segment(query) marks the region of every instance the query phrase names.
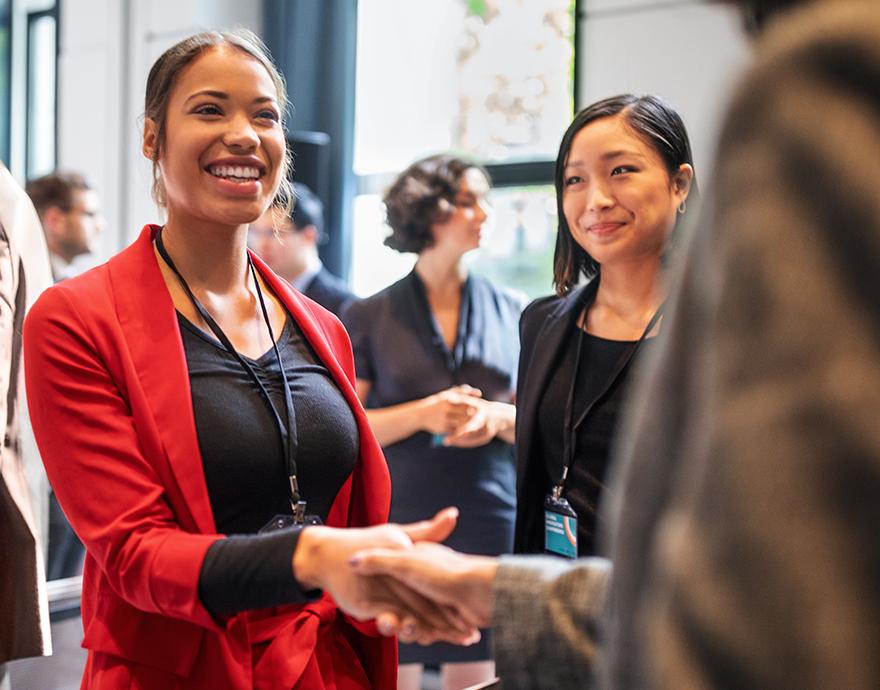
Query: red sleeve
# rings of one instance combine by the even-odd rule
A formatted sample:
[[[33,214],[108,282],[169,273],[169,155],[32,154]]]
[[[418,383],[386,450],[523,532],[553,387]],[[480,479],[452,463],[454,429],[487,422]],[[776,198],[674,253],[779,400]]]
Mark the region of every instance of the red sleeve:
[[[24,325],[24,360],[31,421],[50,482],[69,521],[114,592],[136,608],[218,629],[216,624],[198,599],[198,576],[206,552],[218,536],[185,532],[177,521],[165,485],[156,468],[162,446],[146,430],[150,420],[135,411],[118,372],[115,378],[96,344],[96,339],[67,292],[58,286],[45,292],[30,312]]]

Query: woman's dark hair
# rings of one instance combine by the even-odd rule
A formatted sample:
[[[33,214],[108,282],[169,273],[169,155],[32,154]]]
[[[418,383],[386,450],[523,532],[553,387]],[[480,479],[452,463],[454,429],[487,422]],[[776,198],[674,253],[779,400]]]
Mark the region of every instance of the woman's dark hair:
[[[144,117],[152,120],[156,124],[157,142],[152,159],[152,173],[153,177],[152,196],[158,205],[164,207],[166,202],[165,191],[158,168],[158,160],[165,141],[168,105],[173,88],[181,72],[207,50],[224,45],[233,47],[259,62],[267,71],[275,87],[283,118],[287,102],[285,81],[272,59],[267,48],[258,36],[249,30],[240,28],[226,31],[208,31],[192,35],[167,49],[153,64],[148,76],[145,95]],[[289,212],[293,197],[288,175],[290,164],[290,153],[286,149],[281,172],[281,184],[275,202]]]
[[[555,181],[558,217],[558,230],[554,258],[554,284],[557,294],[565,295],[575,287],[582,275],[589,279],[598,275],[600,268],[598,263],[574,240],[563,211],[564,172],[573,140],[579,131],[594,121],[622,114],[628,126],[654,150],[665,164],[670,176],[675,175],[683,164],[694,165],[688,134],[681,118],[671,105],[659,97],[651,95],[641,96],[625,94],[601,100],[581,110],[563,135],[555,167]],[[691,185],[690,199],[696,199],[697,188],[695,178]]]
[[[483,167],[473,162],[449,155],[442,154],[424,158],[412,164],[398,176],[385,195],[386,220],[392,231],[384,242],[389,247],[399,252],[412,252],[419,253],[433,244],[432,226],[448,219],[454,211],[455,198],[460,189],[462,179],[468,170],[477,169],[489,180],[489,174]]]

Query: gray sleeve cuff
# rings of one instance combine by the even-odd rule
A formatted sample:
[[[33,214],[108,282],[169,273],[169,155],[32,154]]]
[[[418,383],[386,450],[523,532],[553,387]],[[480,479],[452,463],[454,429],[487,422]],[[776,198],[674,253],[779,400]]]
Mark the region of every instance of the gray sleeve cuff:
[[[593,666],[597,654],[599,623],[604,610],[611,569],[610,562],[604,559],[592,558],[569,561],[551,557],[502,557],[493,586],[494,612],[493,641],[497,672],[502,681],[504,690],[580,687],[587,688],[591,686]]]

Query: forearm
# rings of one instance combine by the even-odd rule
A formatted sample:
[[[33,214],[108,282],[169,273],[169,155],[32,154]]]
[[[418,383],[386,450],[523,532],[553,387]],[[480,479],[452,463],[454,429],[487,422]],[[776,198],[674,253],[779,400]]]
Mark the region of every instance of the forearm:
[[[199,595],[203,604],[215,616],[231,615],[241,611],[293,603],[304,603],[313,598],[314,592],[309,592],[296,581],[291,570],[291,561],[301,532],[300,528],[292,528],[266,534],[233,536],[216,541],[206,554],[199,578]]]
[[[598,651],[597,627],[605,608],[610,574],[610,563],[604,559],[592,558],[573,561],[543,557],[502,557],[493,585],[494,606],[493,635],[494,654],[499,674],[511,688],[589,687],[593,667]]]
[[[381,446],[387,446],[403,440],[424,429],[423,412],[425,404],[425,398],[383,408],[367,409],[366,413],[372,429]]]

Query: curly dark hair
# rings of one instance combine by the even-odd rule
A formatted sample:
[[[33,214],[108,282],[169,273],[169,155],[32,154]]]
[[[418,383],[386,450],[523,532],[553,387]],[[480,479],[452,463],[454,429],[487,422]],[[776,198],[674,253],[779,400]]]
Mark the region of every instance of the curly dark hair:
[[[672,106],[662,99],[652,95],[638,96],[630,94],[622,94],[596,102],[580,111],[564,134],[560,146],[555,168],[555,181],[558,215],[558,230],[554,258],[554,283],[557,294],[561,296],[570,292],[578,283],[581,277],[592,278],[599,274],[601,266],[574,239],[564,214],[563,200],[565,168],[574,138],[584,127],[597,120],[622,114],[629,127],[656,151],[670,174],[674,174],[683,163],[693,165],[693,158],[686,128],[681,118]],[[689,198],[694,202],[698,199],[699,193],[695,176],[692,182]],[[676,228],[686,215],[686,211],[679,219]],[[675,229],[669,243],[675,240]]]
[[[468,170],[477,169],[489,180],[489,173],[481,165],[451,155],[441,154],[422,159],[412,164],[397,177],[383,199],[386,210],[386,220],[392,231],[383,243],[401,253],[409,252],[420,253],[433,244],[434,240],[431,229],[434,224],[442,223],[449,218],[453,211],[455,198],[460,189],[462,179]]]

